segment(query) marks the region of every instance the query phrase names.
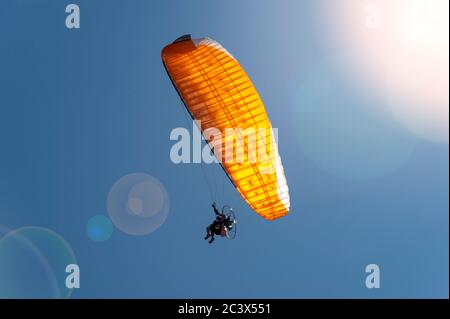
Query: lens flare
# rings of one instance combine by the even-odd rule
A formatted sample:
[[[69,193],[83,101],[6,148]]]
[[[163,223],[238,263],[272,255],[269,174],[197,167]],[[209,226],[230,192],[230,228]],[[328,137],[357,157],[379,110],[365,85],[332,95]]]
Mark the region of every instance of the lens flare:
[[[107,240],[111,237],[113,230],[113,226],[111,221],[108,217],[101,215],[97,215],[90,218],[88,222],[86,227],[87,233],[90,239],[94,241],[102,242]]]
[[[332,2],[324,8],[324,22],[328,25],[326,37],[335,39],[334,48],[345,55],[348,59],[356,62],[361,67],[348,70],[358,77],[359,81],[387,99],[391,116],[417,136],[436,142],[448,143],[449,127],[449,0],[426,1],[418,0],[385,0],[371,1],[367,0],[355,1],[344,0],[337,2]]]
[[[414,141],[405,129],[399,125],[387,115],[376,111],[376,106],[380,101],[371,96],[345,74],[345,68],[336,68],[337,63],[332,59],[312,67],[309,75],[302,83],[293,101],[291,118],[296,129],[296,136],[302,152],[319,167],[337,177],[348,180],[362,180],[381,176],[393,171],[403,164],[410,155],[414,146]]]
[[[66,276],[68,275],[65,271],[67,265],[76,263],[75,257],[71,248],[68,244],[60,235],[46,228],[30,226],[8,231],[0,240],[0,298],[68,298],[73,290],[66,287],[65,282]]]
[[[139,173],[127,175],[119,179],[112,187],[108,195],[107,202],[108,213],[112,221],[116,227],[127,234],[136,235],[144,235],[155,231],[163,224],[167,217],[169,210],[169,198],[167,192],[162,184],[155,178],[147,174]]]

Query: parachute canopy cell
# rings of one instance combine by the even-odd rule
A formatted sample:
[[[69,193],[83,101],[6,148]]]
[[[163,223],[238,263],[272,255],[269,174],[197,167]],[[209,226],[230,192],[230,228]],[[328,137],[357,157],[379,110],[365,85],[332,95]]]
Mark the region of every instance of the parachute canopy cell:
[[[184,35],[162,49],[162,61],[173,84],[192,118],[199,123],[199,127],[207,141],[213,144],[205,134],[205,131],[212,128],[220,130],[226,137],[225,131],[230,128],[236,132],[248,132],[249,128],[256,132],[268,132],[264,137],[270,143],[265,143],[266,155],[263,160],[248,157],[246,161],[224,160],[224,154],[229,154],[229,149],[225,150],[227,143],[221,143],[222,149],[216,150],[217,144],[213,145],[216,157],[221,154],[218,160],[241,196],[255,212],[266,219],[271,220],[284,216],[288,213],[290,206],[289,192],[281,160],[273,134],[272,127],[263,103],[257,91],[249,77],[239,63],[228,51],[215,41],[209,38],[193,39],[188,35]],[[238,138],[232,141],[234,146],[241,143],[240,147],[232,148],[234,153],[244,149],[247,154],[253,154],[257,147],[256,143],[251,143],[244,138]],[[242,154],[233,153],[234,158]]]

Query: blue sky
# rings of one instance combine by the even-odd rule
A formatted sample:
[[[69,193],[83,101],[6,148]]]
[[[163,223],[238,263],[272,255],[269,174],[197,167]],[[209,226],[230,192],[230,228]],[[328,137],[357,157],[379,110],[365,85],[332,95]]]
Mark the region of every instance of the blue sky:
[[[375,112],[378,106],[387,103],[385,98],[355,82],[337,56],[336,42],[319,14],[326,1],[108,1],[77,1],[81,9],[81,29],[69,30],[64,26],[66,1],[8,1],[2,3],[0,14],[0,138],[2,149],[0,160],[0,225],[12,229],[28,226],[40,226],[58,233],[71,248],[81,271],[81,288],[72,292],[72,298],[116,297],[121,298],[207,298],[230,297],[255,298],[413,298],[448,297],[448,153],[448,143],[436,143],[416,136],[383,113]],[[253,213],[229,183],[225,184],[223,201],[234,207],[239,219],[239,232],[235,241],[218,240],[211,246],[203,241],[204,228],[213,218],[207,186],[198,165],[175,165],[169,159],[171,129],[186,125],[185,110],[165,73],[160,56],[161,48],[186,32],[198,37],[208,36],[218,41],[240,61],[258,89],[273,125],[279,129],[279,147],[291,195],[291,213],[283,218],[270,223]],[[143,236],[132,236],[115,228],[111,237],[103,242],[94,242],[86,233],[87,222],[95,215],[107,215],[107,196],[113,184],[121,177],[133,173],[146,173],[159,180],[167,191],[170,208],[164,224],[153,233]],[[381,289],[365,288],[365,265],[377,263],[381,270]]]

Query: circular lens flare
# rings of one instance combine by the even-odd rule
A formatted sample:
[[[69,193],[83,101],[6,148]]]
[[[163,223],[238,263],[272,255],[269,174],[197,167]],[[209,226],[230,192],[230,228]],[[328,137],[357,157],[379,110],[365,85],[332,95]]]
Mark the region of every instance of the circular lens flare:
[[[88,222],[86,227],[87,233],[90,239],[94,241],[101,242],[108,240],[111,236],[113,231],[113,226],[111,221],[108,217],[101,215],[97,215],[90,218]]]
[[[65,284],[67,274],[65,271],[67,265],[76,263],[75,257],[71,248],[68,244],[60,235],[46,228],[32,226],[9,231],[0,240],[0,298],[68,298],[72,292],[72,288],[67,288]]]
[[[410,155],[414,146],[414,141],[406,131],[387,115],[376,111],[376,106],[380,101],[371,96],[366,92],[340,69],[335,67],[337,63],[333,59],[311,68],[310,74],[302,83],[294,99],[292,109],[292,119],[297,132],[296,136],[303,153],[319,167],[337,177],[348,180],[362,180],[381,176],[398,168]]]
[[[117,228],[126,233],[132,235],[144,235],[155,231],[162,225],[168,216],[169,208],[169,198],[167,192],[162,184],[155,178],[147,174],[139,173],[133,173],[125,176],[119,179],[112,187],[108,195],[107,202],[108,213],[112,221]]]

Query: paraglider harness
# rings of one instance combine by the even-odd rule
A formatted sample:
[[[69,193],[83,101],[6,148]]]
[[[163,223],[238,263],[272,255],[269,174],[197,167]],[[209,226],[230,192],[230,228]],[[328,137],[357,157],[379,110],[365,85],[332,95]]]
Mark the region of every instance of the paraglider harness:
[[[210,244],[214,239],[214,235],[219,235],[222,237],[226,237],[229,239],[234,239],[236,235],[236,222],[233,211],[229,206],[225,205],[221,213],[217,208],[215,202],[212,205],[212,206],[216,215],[216,219],[213,222],[209,227],[210,234],[204,239],[211,237]]]
[[[212,206],[217,217],[211,225],[211,231],[212,231],[217,235],[221,235],[219,236],[224,237],[226,236],[228,231],[231,230],[234,225],[233,221],[231,220],[230,216],[225,215],[222,211],[222,214],[217,208],[215,204],[213,202]]]

